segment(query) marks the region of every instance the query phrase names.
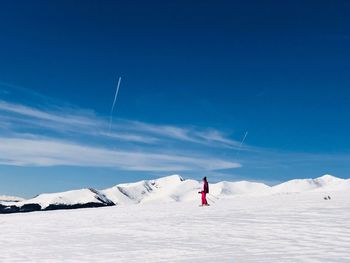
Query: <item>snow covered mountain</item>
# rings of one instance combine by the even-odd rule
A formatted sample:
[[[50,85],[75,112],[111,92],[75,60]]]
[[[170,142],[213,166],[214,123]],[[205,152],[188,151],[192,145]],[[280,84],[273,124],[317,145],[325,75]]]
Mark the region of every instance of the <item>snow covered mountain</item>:
[[[191,199],[193,195],[199,191],[200,187],[199,182],[192,180],[184,180],[181,176],[177,175],[173,175],[171,176],[165,177],[154,180],[142,181],[134,183],[124,184],[120,184],[108,189],[101,191],[116,204],[142,203],[154,201],[167,202],[179,201],[183,201]]]
[[[70,209],[80,208],[95,207],[110,206],[115,204],[108,199],[105,195],[94,189],[90,188],[91,189],[86,189],[76,190],[58,193],[44,194],[39,195],[31,199],[21,201],[17,202],[0,202],[0,213],[4,213],[27,212],[45,210]]]
[[[320,190],[318,191],[327,190],[341,190],[344,186],[349,185],[349,180],[342,179],[329,175],[325,175],[315,179],[297,179],[291,180],[281,184],[275,186],[271,188],[271,193],[295,193],[308,191],[313,190]]]
[[[0,202],[19,202],[24,200],[24,199],[19,197],[11,196],[0,195]]]
[[[116,204],[144,203],[151,202],[168,202],[191,201],[198,200],[198,193],[201,189],[202,183],[191,179],[185,180],[180,175],[173,175],[158,179],[127,184],[120,184],[108,189],[101,191],[103,193]],[[265,184],[243,181],[238,182],[221,182],[213,184],[210,184],[210,193],[218,197],[228,197],[240,194],[244,194],[261,193],[271,188]]]
[[[43,194],[27,200],[11,200],[9,199],[0,201],[0,213],[26,212],[44,210],[69,209],[91,207],[99,207],[117,205],[121,205],[140,204],[154,202],[164,203],[169,202],[175,202],[198,201],[199,197],[198,193],[201,189],[201,182],[189,179],[185,181],[180,175],[174,175],[152,180],[144,180],[139,182],[123,184],[119,184],[113,187],[104,190],[86,189],[76,190],[59,193]],[[245,181],[233,182],[221,182],[210,185],[210,195],[214,198],[231,198],[240,195],[254,195],[256,196],[295,193],[299,193],[309,191],[316,191],[320,192],[350,190],[350,180],[340,179],[330,175],[325,175],[315,179],[296,179],[271,187],[262,183],[258,183]]]

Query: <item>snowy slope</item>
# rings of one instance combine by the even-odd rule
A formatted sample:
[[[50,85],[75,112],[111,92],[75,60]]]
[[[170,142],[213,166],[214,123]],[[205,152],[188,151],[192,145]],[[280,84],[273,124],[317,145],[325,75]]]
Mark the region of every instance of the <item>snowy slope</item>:
[[[0,213],[25,212],[44,210],[69,209],[78,208],[109,206],[115,204],[110,200],[103,194],[96,190],[89,188],[91,189],[86,189],[76,190],[58,193],[42,194],[35,197],[31,199],[25,200],[18,202],[0,203]]]
[[[0,195],[0,203],[3,202],[16,202],[23,201],[24,199],[19,197],[11,196]]]
[[[230,196],[242,194],[254,194],[258,195],[266,193],[270,190],[271,187],[261,183],[257,183],[245,181],[233,182],[229,182],[223,181],[225,182],[221,182],[211,185],[211,193],[217,196],[225,197]]]
[[[127,205],[90,209],[62,210],[37,213],[0,215],[0,249],[0,262],[33,262],[37,263],[56,262],[76,262],[113,263],[117,262],[140,263],[158,263],[162,262],[185,263],[201,262],[240,263],[350,263],[349,245],[350,241],[350,191],[332,192],[330,201],[323,200],[318,191],[305,191],[297,194],[256,196],[242,194],[230,199],[221,198],[209,207],[198,207],[198,202],[185,202],[145,203],[141,205]]]
[[[177,175],[173,175],[153,180],[142,181],[134,183],[122,184],[117,185],[112,188],[102,191],[108,198],[117,204],[143,203],[155,201],[166,202],[182,201],[190,199],[188,196],[192,196],[194,192],[197,193],[200,188],[200,184],[196,181],[192,180],[184,180],[181,176]]]
[[[101,205],[108,204],[110,201],[104,195],[97,191],[93,189],[83,189],[79,190],[68,191],[59,193],[42,194],[32,199],[26,200],[19,204],[28,204],[35,203],[40,205],[44,210],[51,205],[55,204],[56,205],[69,205],[71,206],[79,204],[85,204],[90,203],[103,204]]]
[[[336,190],[340,190],[346,186],[348,180],[341,179],[330,175],[325,175],[315,179],[297,179],[286,182],[272,187],[271,192],[274,193],[296,193],[314,190],[320,191],[330,189]]]
[[[0,202],[0,213],[37,211],[42,210],[65,209],[119,205],[124,205],[154,203],[185,202],[197,202],[200,198],[198,193],[201,189],[203,183],[190,179],[185,181],[180,175],[174,175],[152,180],[145,180],[133,183],[119,184],[111,188],[99,191],[92,189],[84,189],[64,192],[60,193],[42,194],[34,198],[17,202]],[[261,183],[243,181],[237,182],[221,182],[209,185],[210,193],[208,197],[211,202],[220,199],[224,199],[231,198],[243,195],[258,196],[262,196],[309,192],[316,192],[343,191],[350,190],[350,180],[340,179],[330,175],[325,175],[315,179],[296,179],[271,187]]]
[[[120,184],[108,189],[101,191],[103,193],[112,201],[117,204],[145,203],[152,202],[170,202],[193,201],[198,200],[198,193],[201,189],[203,183],[193,180],[184,180],[180,175],[173,175],[153,180],[143,181],[127,184]],[[242,194],[250,194],[254,193],[258,194],[271,188],[265,184],[242,181],[240,182],[222,182],[214,184],[210,184],[210,193],[218,197],[227,197]]]

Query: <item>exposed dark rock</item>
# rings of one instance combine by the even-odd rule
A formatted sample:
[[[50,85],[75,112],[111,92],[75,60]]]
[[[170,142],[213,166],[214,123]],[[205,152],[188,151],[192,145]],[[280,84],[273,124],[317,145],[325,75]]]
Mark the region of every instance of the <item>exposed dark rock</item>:
[[[131,199],[134,199],[134,197],[129,195],[127,192],[128,191],[123,190],[125,189],[119,186],[117,186],[117,188],[122,194]]]
[[[19,212],[19,207],[12,205],[4,205],[0,204],[0,212],[1,214],[14,213]]]
[[[39,204],[35,204],[36,203],[32,204],[25,204],[19,208],[19,212],[28,212],[39,211],[41,210],[41,206]]]
[[[93,188],[88,188],[92,193],[96,194],[95,198],[101,202],[102,203],[103,203],[107,205],[115,205],[112,201],[107,198],[106,196],[95,189]]]
[[[21,206],[10,205],[6,205],[0,204],[0,214],[4,214],[17,213],[23,212],[44,211],[54,210],[69,209],[90,208],[104,207],[108,206],[112,206],[116,205],[112,202],[104,203],[99,203],[89,202],[91,203],[77,204],[72,205],[62,204],[52,204],[47,207],[44,209],[38,204],[32,203],[34,204],[25,204]]]
[[[89,202],[91,203],[79,204],[72,205],[60,204],[52,204],[45,208],[44,211],[47,210],[52,210],[69,209],[88,208],[104,207],[109,206],[113,206],[116,204],[109,204],[99,203]]]
[[[39,211],[41,210],[41,206],[38,204],[26,204],[21,206],[11,205],[4,205],[0,204],[0,214],[14,213],[23,212],[28,212]]]

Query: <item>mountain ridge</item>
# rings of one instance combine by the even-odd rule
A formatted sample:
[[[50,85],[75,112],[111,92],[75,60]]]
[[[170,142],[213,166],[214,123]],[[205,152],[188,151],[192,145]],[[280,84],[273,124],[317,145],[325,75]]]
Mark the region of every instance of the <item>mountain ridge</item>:
[[[25,200],[18,199],[14,202],[8,201],[0,201],[0,213],[8,213],[63,209],[70,209],[90,207],[98,207],[118,205],[124,205],[139,204],[151,202],[188,202],[198,200],[198,191],[201,191],[202,183],[191,179],[185,179],[179,175],[171,175],[151,180],[144,180],[136,182],[119,184],[112,187],[101,190],[97,190],[92,188],[73,190],[56,193],[44,193],[32,198]],[[338,178],[331,175],[327,174],[313,179],[293,179],[274,186],[269,186],[265,184],[261,183],[246,181],[240,181],[232,182],[226,181],[210,184],[210,195],[220,198],[230,198],[240,195],[250,195],[257,196],[290,193],[298,193],[310,191],[333,191],[350,189],[350,180]]]

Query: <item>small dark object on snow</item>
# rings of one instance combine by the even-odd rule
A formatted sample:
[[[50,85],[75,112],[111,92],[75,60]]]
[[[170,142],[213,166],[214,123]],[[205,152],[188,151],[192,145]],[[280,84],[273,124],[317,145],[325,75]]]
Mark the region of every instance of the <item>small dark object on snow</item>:
[[[324,200],[331,200],[331,197],[330,196],[326,196],[325,195]]]

